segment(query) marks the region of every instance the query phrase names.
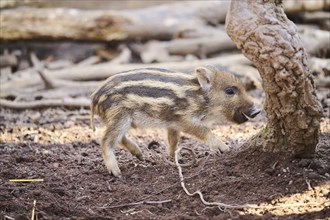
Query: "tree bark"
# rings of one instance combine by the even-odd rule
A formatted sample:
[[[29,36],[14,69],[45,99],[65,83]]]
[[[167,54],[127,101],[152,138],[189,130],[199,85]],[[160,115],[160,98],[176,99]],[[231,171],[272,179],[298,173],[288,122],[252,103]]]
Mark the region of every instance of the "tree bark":
[[[232,0],[227,14],[226,23],[226,29],[228,34],[245,56],[252,61],[259,71],[263,82],[262,84],[266,94],[265,107],[268,121],[266,127],[250,140],[246,145],[251,147],[254,146],[268,152],[284,152],[296,156],[310,156],[314,153],[318,140],[320,128],[320,118],[322,114],[321,103],[317,100],[313,78],[308,67],[307,56],[306,52],[298,35],[296,27],[286,16],[283,10],[281,0],[244,0],[236,1]]]

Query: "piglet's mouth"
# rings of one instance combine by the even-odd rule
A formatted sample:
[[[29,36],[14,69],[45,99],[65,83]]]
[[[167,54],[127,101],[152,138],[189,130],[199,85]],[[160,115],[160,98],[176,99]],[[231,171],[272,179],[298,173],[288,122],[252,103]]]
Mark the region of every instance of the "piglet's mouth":
[[[236,111],[233,118],[234,122],[235,122],[239,124],[243,123],[249,120],[249,118],[243,113]]]
[[[244,109],[239,109],[235,111],[233,119],[236,123],[240,124],[245,122],[252,118],[256,117],[256,116],[262,111],[254,106],[250,107],[252,108]]]

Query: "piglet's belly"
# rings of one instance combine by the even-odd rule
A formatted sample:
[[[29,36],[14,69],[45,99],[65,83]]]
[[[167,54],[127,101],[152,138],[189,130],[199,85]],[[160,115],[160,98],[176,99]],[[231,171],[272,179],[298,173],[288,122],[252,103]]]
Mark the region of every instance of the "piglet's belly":
[[[137,112],[132,114],[132,122],[133,126],[131,127],[144,128],[168,128],[173,126],[173,123],[170,123],[162,120],[156,117],[151,117],[146,114],[140,113],[141,112]]]

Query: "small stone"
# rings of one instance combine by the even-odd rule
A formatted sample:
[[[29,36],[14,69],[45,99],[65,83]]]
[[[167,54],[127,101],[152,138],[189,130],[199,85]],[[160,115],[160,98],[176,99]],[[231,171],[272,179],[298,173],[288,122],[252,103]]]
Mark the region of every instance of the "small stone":
[[[33,121],[38,121],[36,120],[40,119],[41,115],[40,112],[34,112],[34,113],[29,115],[29,119],[31,119]]]
[[[320,179],[320,175],[319,174],[315,172],[312,172],[307,175],[309,179]]]
[[[42,153],[45,155],[50,155],[52,153],[48,150],[44,150]]]
[[[275,170],[270,168],[269,168],[265,170],[265,174],[266,173],[271,176],[275,173]]]
[[[83,152],[80,154],[84,157],[88,156],[88,153],[84,152]]]
[[[151,141],[148,145],[148,149],[153,149],[153,150],[160,147],[160,146],[159,142],[155,141]]]
[[[60,167],[59,166],[59,163],[55,162],[54,164],[53,162],[53,167],[56,168]]]
[[[39,136],[37,135],[35,135],[33,139],[34,143],[40,142],[39,141]]]
[[[298,166],[301,167],[306,167],[310,164],[310,160],[308,159],[302,159],[298,162]]]
[[[74,126],[76,124],[72,121],[70,120],[66,122],[65,122],[63,126],[65,128],[69,128]]]

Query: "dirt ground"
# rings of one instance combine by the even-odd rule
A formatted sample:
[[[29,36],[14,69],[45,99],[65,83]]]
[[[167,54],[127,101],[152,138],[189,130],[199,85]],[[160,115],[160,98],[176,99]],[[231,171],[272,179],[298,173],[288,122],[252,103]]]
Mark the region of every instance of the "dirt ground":
[[[36,219],[248,219],[330,219],[330,118],[322,118],[320,139],[315,156],[309,159],[288,158],[283,155],[263,153],[255,149],[243,149],[238,147],[265,125],[265,115],[259,116],[253,121],[240,125],[226,124],[217,126],[214,131],[233,147],[230,152],[220,155],[211,155],[208,148],[187,136],[181,138],[180,145],[194,149],[198,162],[192,166],[183,168],[186,186],[190,192],[200,189],[208,202],[220,202],[228,204],[254,204],[264,208],[228,209],[222,210],[215,206],[207,208],[197,196],[189,197],[181,188],[177,168],[166,159],[164,138],[161,131],[151,131],[133,130],[130,135],[140,146],[144,155],[144,160],[140,161],[122,149],[115,150],[123,174],[122,178],[116,178],[108,174],[101,158],[99,146],[99,137],[102,131],[101,124],[97,124],[99,129],[94,133],[89,127],[89,112],[86,108],[78,110],[58,108],[18,111],[0,108],[1,117],[0,122],[1,137],[0,142],[0,213],[1,219],[31,219],[34,201],[36,201],[35,212]],[[192,159],[190,153],[182,150],[180,162],[187,165]],[[43,182],[20,183],[8,181],[12,179],[43,179]]]

